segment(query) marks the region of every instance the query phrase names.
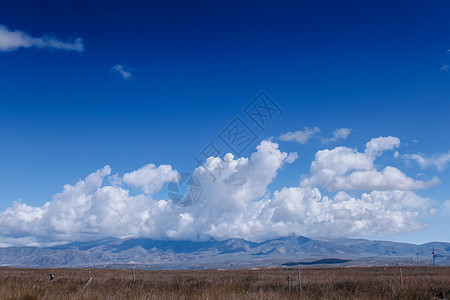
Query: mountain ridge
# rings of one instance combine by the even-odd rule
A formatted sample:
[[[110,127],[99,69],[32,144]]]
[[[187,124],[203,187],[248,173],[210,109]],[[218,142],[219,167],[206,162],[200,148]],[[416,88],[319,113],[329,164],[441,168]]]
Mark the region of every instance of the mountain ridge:
[[[410,264],[431,265],[431,246],[436,249],[438,265],[450,265],[450,243],[440,242],[432,242],[419,245],[414,244],[372,240],[344,238],[334,239],[313,239],[306,237],[292,235],[260,242],[253,242],[238,238],[223,240],[191,241],[158,240],[147,238],[106,238],[98,240],[83,242],[76,242],[50,247],[10,247],[0,248],[0,266],[21,267],[46,267],[51,268],[62,267],[75,268],[98,267],[157,269],[193,269],[218,268],[274,267],[294,264],[299,261],[304,265],[321,265],[315,261],[323,262],[329,266],[330,262],[342,265],[406,265]]]

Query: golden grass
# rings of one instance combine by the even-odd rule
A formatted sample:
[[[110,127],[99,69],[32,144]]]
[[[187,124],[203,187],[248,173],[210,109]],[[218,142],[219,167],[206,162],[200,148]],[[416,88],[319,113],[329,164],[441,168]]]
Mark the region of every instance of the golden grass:
[[[303,292],[298,290],[298,269],[290,268],[227,270],[175,271],[151,271],[135,270],[136,279],[133,283],[132,270],[100,269],[91,270],[93,279],[90,285],[83,290],[89,278],[89,269],[54,269],[55,280],[49,281],[50,269],[34,269],[0,268],[0,299],[7,299],[247,299],[412,299],[450,299],[450,267],[439,267],[435,273],[430,267],[403,267],[403,275],[404,285],[402,290],[400,282],[400,272],[398,267],[368,267],[366,268],[301,268]],[[291,287],[288,286],[288,275],[291,279]]]

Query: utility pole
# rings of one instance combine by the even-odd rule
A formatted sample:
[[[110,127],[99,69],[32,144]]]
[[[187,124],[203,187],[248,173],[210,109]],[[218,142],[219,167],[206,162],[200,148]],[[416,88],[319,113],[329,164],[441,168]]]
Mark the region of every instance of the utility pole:
[[[416,251],[417,262],[417,266],[419,266],[419,259],[418,256],[419,258],[419,253],[417,252]]]
[[[432,250],[433,263],[434,271],[436,271],[436,262],[435,264],[436,255],[435,250],[436,250],[434,247],[430,250]]]

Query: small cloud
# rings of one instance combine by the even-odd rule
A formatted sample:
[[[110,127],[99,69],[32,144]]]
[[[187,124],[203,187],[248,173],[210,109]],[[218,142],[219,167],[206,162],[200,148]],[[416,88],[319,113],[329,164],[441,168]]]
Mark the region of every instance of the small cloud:
[[[285,161],[286,161],[286,163],[290,164],[292,163],[298,159],[298,156],[297,152],[291,152],[287,157]]]
[[[399,152],[397,151],[395,151],[394,156],[394,157],[396,160],[399,156]]]
[[[414,161],[422,168],[434,167],[435,168],[440,172],[444,171],[450,163],[450,151],[449,153],[443,154],[436,154],[430,157],[425,157],[424,155],[420,154],[408,154],[402,155],[403,158],[410,161]]]
[[[131,74],[132,68],[123,66],[123,65],[118,64],[120,65],[116,65],[113,67],[111,69],[112,72],[119,75],[122,79],[127,80],[131,80],[132,78],[132,72]]]
[[[449,67],[447,64],[444,64],[440,69],[441,71],[448,72],[450,68]]]
[[[317,127],[312,128],[306,127],[305,126],[303,131],[288,132],[280,136],[279,139],[283,141],[292,141],[297,142],[301,144],[305,144],[309,139],[315,135],[315,134],[320,132],[320,129]]]
[[[321,140],[325,143],[334,142],[340,139],[344,139],[345,140],[350,135],[352,130],[349,128],[338,128],[332,133],[333,137],[331,138],[325,138]]]
[[[33,37],[26,33],[22,31],[16,30],[12,30],[0,24],[0,52],[11,52],[19,49],[20,48],[32,48],[30,47],[56,49],[60,50],[69,51],[84,52],[84,46],[82,38],[77,38],[72,42],[64,42],[54,37],[50,36],[37,37]]]
[[[442,206],[445,212],[449,214],[450,216],[450,200],[446,200],[443,204]]]

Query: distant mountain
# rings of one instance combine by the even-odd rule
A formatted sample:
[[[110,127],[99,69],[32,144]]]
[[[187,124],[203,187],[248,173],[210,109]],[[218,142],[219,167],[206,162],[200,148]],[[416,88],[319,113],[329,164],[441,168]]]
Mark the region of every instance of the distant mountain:
[[[421,245],[383,241],[376,241],[344,238],[336,239],[312,239],[302,236],[289,236],[257,243],[239,239],[230,239],[222,241],[213,240],[196,242],[192,241],[167,241],[142,238],[129,238],[125,239],[109,238],[96,241],[70,243],[53,247],[42,248],[34,247],[14,247],[0,248],[0,266],[25,267],[89,267],[161,269],[239,268],[256,267],[322,265],[360,265],[364,266],[375,265],[431,265],[431,248],[435,248],[437,255],[437,265],[450,265],[450,243],[433,242]]]

